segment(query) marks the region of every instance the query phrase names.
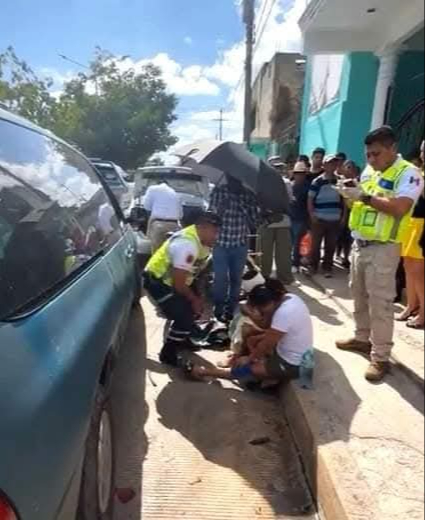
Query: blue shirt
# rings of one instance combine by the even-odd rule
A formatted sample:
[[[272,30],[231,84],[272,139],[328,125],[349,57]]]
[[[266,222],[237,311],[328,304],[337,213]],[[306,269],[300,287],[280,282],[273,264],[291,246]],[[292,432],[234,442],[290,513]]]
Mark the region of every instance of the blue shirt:
[[[337,190],[337,184],[338,180],[336,176],[332,179],[326,179],[325,173],[313,181],[310,188],[309,195],[310,199],[313,199],[314,209],[314,215],[319,219],[325,221],[332,222],[341,221],[344,205],[343,199]]]

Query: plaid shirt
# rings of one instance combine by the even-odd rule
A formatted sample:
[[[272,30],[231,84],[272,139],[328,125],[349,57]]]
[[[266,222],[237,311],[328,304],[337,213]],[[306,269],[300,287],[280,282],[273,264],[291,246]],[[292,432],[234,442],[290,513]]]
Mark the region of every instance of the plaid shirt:
[[[222,219],[223,223],[219,239],[217,245],[226,248],[238,247],[247,245],[249,235],[255,233],[260,223],[260,210],[258,206],[256,198],[252,193],[245,189],[241,193],[237,194],[230,191],[227,185],[225,185],[214,189],[210,202],[210,210],[218,214]]]

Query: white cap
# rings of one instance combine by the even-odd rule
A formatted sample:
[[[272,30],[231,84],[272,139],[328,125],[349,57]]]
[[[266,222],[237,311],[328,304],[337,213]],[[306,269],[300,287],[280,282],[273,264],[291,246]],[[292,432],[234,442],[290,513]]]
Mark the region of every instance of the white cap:
[[[327,155],[324,159],[323,163],[326,164],[328,164],[335,161],[338,161],[338,157],[334,154],[330,154],[332,155]]]

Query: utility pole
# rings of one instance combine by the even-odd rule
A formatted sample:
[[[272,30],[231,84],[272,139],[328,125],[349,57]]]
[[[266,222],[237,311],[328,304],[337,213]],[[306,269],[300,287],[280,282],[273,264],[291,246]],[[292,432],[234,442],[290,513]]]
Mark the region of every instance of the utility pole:
[[[251,122],[252,104],[252,79],[253,57],[254,36],[255,22],[255,10],[254,8],[255,0],[243,0],[243,18],[246,28],[246,51],[245,74],[245,99],[244,122],[244,141],[247,145],[249,147],[251,140],[252,126]]]
[[[212,120],[219,123],[219,140],[222,141],[223,141],[224,122],[226,122],[229,120],[224,119],[224,111],[222,108],[220,111],[220,115],[218,119],[216,119]]]

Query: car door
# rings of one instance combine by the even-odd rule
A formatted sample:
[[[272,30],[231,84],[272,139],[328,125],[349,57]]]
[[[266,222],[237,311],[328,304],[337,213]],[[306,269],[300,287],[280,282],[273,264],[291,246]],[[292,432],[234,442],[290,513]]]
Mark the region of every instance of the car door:
[[[0,217],[8,223],[2,226],[0,269],[0,415],[0,493],[5,493],[15,504],[21,518],[35,520],[56,520],[58,512],[81,466],[94,398],[105,362],[117,342],[132,300],[130,263],[126,261],[128,239],[97,175],[82,156],[61,142],[40,133],[0,119]]]

